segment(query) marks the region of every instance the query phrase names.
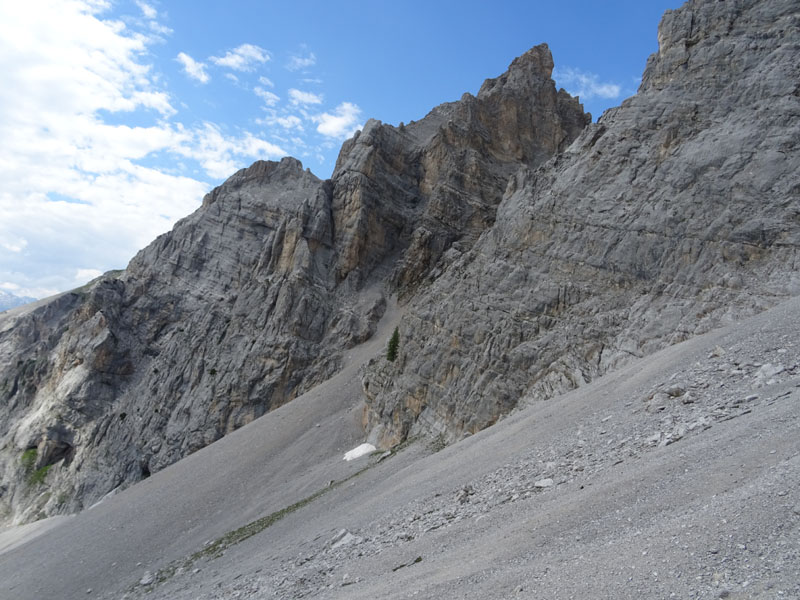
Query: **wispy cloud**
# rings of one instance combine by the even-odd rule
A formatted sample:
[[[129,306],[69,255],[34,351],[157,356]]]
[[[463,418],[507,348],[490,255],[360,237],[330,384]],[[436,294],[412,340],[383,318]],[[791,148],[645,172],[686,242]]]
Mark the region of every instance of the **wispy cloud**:
[[[0,242],[0,246],[10,252],[19,253],[23,251],[27,245],[27,240],[18,237],[4,240],[5,241]]]
[[[304,131],[302,118],[295,115],[287,115],[279,116],[274,114],[266,118],[258,120],[257,123],[262,125],[273,126],[277,125],[286,130],[291,130]],[[294,145],[298,145],[297,141],[298,137],[291,140]]]
[[[294,105],[310,105],[321,104],[324,98],[320,95],[292,88],[288,91],[290,102]]]
[[[136,3],[142,12],[145,18],[150,19],[155,19],[157,16],[157,12],[155,8],[145,2],[141,0],[137,0]]]
[[[274,89],[275,85],[272,80],[264,76],[260,76],[258,80],[260,84]]]
[[[205,122],[202,127],[189,131],[184,131],[178,142],[169,149],[175,153],[198,161],[206,172],[213,177],[218,178],[227,177],[240,168],[243,160],[280,158],[288,154],[282,148],[272,143],[246,132],[241,136],[226,136],[216,124]]]
[[[205,63],[195,61],[191,56],[183,52],[179,52],[176,59],[182,64],[187,75],[192,78],[202,83],[206,83],[211,79],[205,70],[206,66]]]
[[[162,36],[166,36],[172,33],[171,29],[158,21],[158,12],[156,8],[142,0],[136,0],[136,4],[142,12],[142,16],[146,23],[147,28],[151,33],[145,36],[150,41],[160,42],[165,40]],[[104,9],[108,8],[108,3],[102,1],[94,2],[90,0],[86,0],[87,4],[95,6],[98,9]]]
[[[257,64],[264,63],[270,60],[270,55],[266,50],[256,45],[247,43],[241,45],[234,49],[229,51],[222,57],[211,57],[210,60],[216,65],[230,68],[239,71],[252,71]]]
[[[571,94],[579,96],[581,99],[588,100],[597,97],[607,99],[613,99],[619,97],[621,93],[621,86],[615,83],[609,82],[601,82],[598,75],[586,72],[570,67],[555,69],[553,76],[557,83]]]
[[[291,71],[295,71],[307,68],[316,64],[316,56],[312,51],[304,55],[292,55],[289,59],[286,65],[286,68]]]
[[[361,109],[355,104],[348,102],[343,102],[331,113],[326,112],[313,116],[312,119],[317,125],[317,131],[321,134],[327,137],[339,139],[343,139],[351,136],[363,126],[358,123],[361,113]]]
[[[256,158],[278,158],[286,154],[281,147],[248,131],[227,132],[211,122],[187,127],[176,121],[173,100],[147,59],[153,39],[118,20],[104,19],[105,2],[73,0],[48,4],[47,9],[32,9],[30,3],[5,3],[0,28],[0,171],[0,281],[17,286],[19,294],[40,297],[75,286],[77,277],[89,277],[111,268],[123,268],[134,253],[196,207],[214,179],[223,178]],[[135,112],[141,126],[118,125],[123,114]],[[170,156],[169,167],[151,166],[158,161],[141,161],[156,156]],[[184,158],[189,165],[185,171],[176,167]],[[248,65],[245,51],[241,62],[229,61],[235,65]]]
[[[272,106],[276,105],[280,101],[280,97],[274,93],[264,89],[258,86],[256,86],[253,90],[256,95],[262,98],[267,106]]]

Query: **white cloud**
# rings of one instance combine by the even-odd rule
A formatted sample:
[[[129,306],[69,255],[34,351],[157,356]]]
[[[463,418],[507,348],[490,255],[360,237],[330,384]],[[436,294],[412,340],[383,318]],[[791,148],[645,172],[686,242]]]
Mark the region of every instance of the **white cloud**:
[[[584,72],[578,69],[567,67],[555,69],[553,76],[560,86],[564,88],[573,96],[578,96],[582,99],[587,100],[597,97],[608,99],[613,99],[619,97],[621,93],[621,86],[617,84],[608,82],[600,82],[598,75],[591,73]]]
[[[256,45],[246,43],[241,45],[234,49],[229,51],[222,57],[212,57],[209,59],[217,65],[226,67],[240,71],[252,71],[255,67],[257,63],[264,63],[271,59],[268,52],[262,48]]]
[[[260,76],[259,79],[259,83],[262,85],[273,88],[275,87],[275,84],[268,78],[264,76]]]
[[[0,243],[0,247],[1,246],[10,252],[19,253],[23,251],[27,245],[27,240],[20,238],[10,238],[12,239],[7,239]]]
[[[181,51],[177,56],[176,60],[177,60],[182,64],[187,75],[192,78],[202,83],[207,83],[210,78],[205,70],[206,66],[205,63],[195,61],[191,56]]]
[[[225,136],[217,125],[205,122],[203,127],[191,132],[186,132],[186,137],[180,145],[175,147],[174,151],[183,156],[197,160],[208,174],[216,178],[222,178],[227,177],[243,166],[243,161],[252,162],[253,159],[268,159],[281,158],[287,154],[282,148],[247,132],[240,138]]]
[[[326,112],[312,117],[312,119],[317,125],[317,131],[324,136],[332,138],[343,139],[352,136],[355,132],[363,127],[358,122],[361,112],[360,108],[355,104],[348,102],[343,102],[331,113]]]
[[[260,87],[256,86],[253,91],[258,96],[262,98],[267,106],[273,106],[279,102],[280,97],[273,93]]]
[[[277,116],[274,112],[272,115],[264,119],[257,120],[257,124],[272,126],[277,125],[288,130],[295,129],[299,131],[303,131],[302,121],[298,116],[294,115]],[[294,138],[292,141],[296,144],[297,143]]]
[[[302,105],[321,104],[323,100],[321,95],[303,91],[292,88],[288,91],[291,103],[294,105]]]
[[[313,66],[316,62],[316,55],[312,52],[310,52],[304,56],[292,55],[286,65],[286,68],[291,71],[295,71]]]
[[[258,158],[277,158],[286,153],[279,147],[246,131],[227,135],[211,122],[188,128],[172,120],[176,113],[169,94],[159,86],[157,73],[145,61],[152,38],[102,14],[106,6],[90,0],[62,2],[31,1],[4,3],[0,20],[0,206],[0,281],[17,286],[18,294],[39,297],[74,287],[79,270],[82,276],[125,266],[133,254],[198,206],[210,186],[206,177],[223,178]],[[179,166],[181,157],[194,160],[205,171],[196,178],[186,176]],[[169,167],[145,166],[136,162],[155,156],[170,156]],[[126,113],[135,111],[140,126],[119,125]]]
[[[286,129],[295,129],[302,130],[302,123],[301,119],[294,115],[291,115],[283,117],[278,117],[274,119],[275,123]]]
[[[155,19],[157,16],[157,12],[155,8],[148,4],[140,0],[137,0],[136,4],[140,9],[145,18],[150,19]]]
[[[98,277],[104,273],[100,269],[84,268],[80,268],[76,270],[75,279],[76,283],[81,284],[92,280]]]

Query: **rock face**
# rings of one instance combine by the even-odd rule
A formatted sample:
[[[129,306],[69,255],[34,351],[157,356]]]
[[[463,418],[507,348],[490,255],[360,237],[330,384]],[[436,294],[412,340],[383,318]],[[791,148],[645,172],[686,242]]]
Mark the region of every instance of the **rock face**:
[[[84,288],[0,317],[0,518],[19,522],[88,506],[115,488],[133,483],[210,443],[331,376],[341,366],[341,351],[371,337],[394,283],[408,296],[439,272],[445,254],[466,251],[493,221],[508,179],[522,165],[536,167],[567,147],[590,121],[577,100],[556,89],[550,77],[553,65],[549,50],[543,44],[514,61],[506,74],[485,83],[478,95],[438,107],[419,122],[396,128],[373,120],[342,148],[332,180],[320,181],[293,158],[255,164],[240,171],[206,196],[200,209],[139,253],[124,272],[107,274]]]
[[[578,386],[628,360],[763,308],[800,290],[800,152],[800,34],[800,14],[795,1],[692,2],[665,15],[659,29],[659,51],[649,59],[638,94],[603,115],[566,150],[538,169],[522,168],[510,178],[494,224],[468,252],[450,251],[440,277],[411,301],[402,324],[398,361],[374,361],[363,380],[369,406],[363,420],[375,445],[390,446],[416,433],[434,433],[449,441],[492,424],[524,399],[541,399]]]
[[[575,387],[631,359],[799,294],[800,194],[800,15],[794,0],[693,1],[665,15],[659,30],[659,52],[649,59],[639,93],[592,124],[577,100],[554,88],[550,50],[539,45],[514,61],[504,75],[486,81],[477,95],[437,107],[421,121],[393,127],[373,120],[342,147],[332,179],[320,181],[293,159],[253,164],[207,195],[201,208],[137,255],[124,272],[107,274],[83,289],[0,315],[0,506],[3,518],[17,522],[86,507],[117,487],[132,484],[289,400],[338,371],[343,351],[371,336],[392,292],[405,304],[397,361],[374,360],[363,375],[369,442],[385,448],[419,432],[451,441],[492,424],[519,404]]]

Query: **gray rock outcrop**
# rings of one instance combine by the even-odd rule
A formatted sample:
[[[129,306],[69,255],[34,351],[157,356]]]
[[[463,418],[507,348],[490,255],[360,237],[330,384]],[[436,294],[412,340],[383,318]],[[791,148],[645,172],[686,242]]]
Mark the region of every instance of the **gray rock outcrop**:
[[[523,164],[535,167],[568,146],[590,120],[576,99],[557,91],[550,77],[553,65],[548,48],[542,44],[514,61],[506,74],[486,82],[479,93],[436,108],[421,121],[396,128],[373,120],[355,137],[343,145],[332,180],[319,180],[294,159],[257,163],[238,172],[204,198],[202,207],[139,253],[124,272],[107,274],[81,289],[0,317],[0,516],[17,522],[85,508],[120,486],[129,485],[207,445],[331,376],[341,365],[341,351],[369,338],[384,310],[391,280],[409,295],[433,275],[451,246],[466,250],[493,221],[509,176]]]
[[[692,1],[666,14],[659,29],[659,51],[648,60],[639,93],[591,124],[578,101],[554,87],[550,51],[542,44],[516,59],[505,74],[485,82],[478,93],[438,107],[422,120],[395,127],[372,120],[342,147],[332,179],[322,182],[293,159],[254,163],[205,196],[202,207],[138,254],[124,272],[109,273],[81,289],[0,315],[0,518],[18,522],[81,509],[207,445],[331,376],[343,365],[343,351],[371,337],[391,292],[405,304],[397,361],[376,358],[363,373],[364,423],[371,442],[386,448],[416,434],[436,435],[445,443],[494,423],[519,405],[577,387],[631,359],[765,308],[800,291],[800,153],[800,13],[792,0]],[[656,403],[678,391],[660,390]]]
[[[568,149],[537,169],[523,168],[510,178],[494,224],[469,251],[446,253],[441,276],[410,302],[402,325],[398,361],[374,361],[362,380],[369,407],[363,419],[374,443],[387,447],[418,433],[440,435],[448,442],[492,424],[523,400],[543,399],[581,385],[631,359],[759,310],[800,291],[800,152],[800,51],[800,14],[794,1],[696,2],[665,14],[659,29],[659,51],[649,59],[638,94],[593,123]]]

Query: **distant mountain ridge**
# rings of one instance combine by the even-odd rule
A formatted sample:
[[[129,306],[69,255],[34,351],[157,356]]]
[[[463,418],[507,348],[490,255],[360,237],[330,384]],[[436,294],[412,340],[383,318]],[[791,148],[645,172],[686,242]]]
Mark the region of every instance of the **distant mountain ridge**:
[[[202,207],[136,255],[124,272],[104,275],[89,286],[0,318],[0,508],[9,520],[21,521],[84,508],[115,488],[133,484],[288,401],[338,372],[346,350],[371,337],[391,295],[399,297],[403,312],[397,361],[376,357],[363,373],[365,437],[384,449],[418,434],[451,442],[494,423],[522,403],[544,399],[581,385],[639,356],[765,308],[800,291],[800,102],[797,10],[789,0],[721,2],[693,0],[665,15],[659,28],[659,51],[649,59],[639,92],[593,124],[577,99],[554,87],[550,50],[541,44],[513,61],[505,74],[485,82],[478,94],[436,107],[421,121],[395,127],[372,120],[342,147],[332,179],[321,181],[292,157],[243,168],[205,197]]]
[[[36,299],[31,297],[19,296],[0,290],[0,312],[36,301]]]

